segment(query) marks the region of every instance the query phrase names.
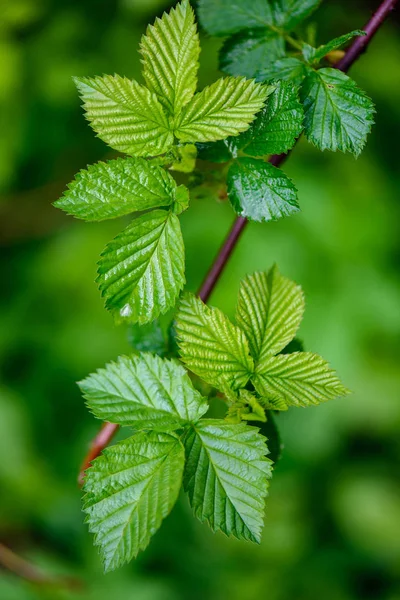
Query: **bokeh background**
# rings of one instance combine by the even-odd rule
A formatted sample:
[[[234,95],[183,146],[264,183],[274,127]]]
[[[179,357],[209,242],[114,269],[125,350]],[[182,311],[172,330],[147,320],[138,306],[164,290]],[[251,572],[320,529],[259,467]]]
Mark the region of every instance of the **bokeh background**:
[[[76,479],[79,464],[98,423],[88,414],[74,382],[129,349],[126,329],[116,327],[105,310],[94,281],[98,253],[121,227],[120,221],[89,225],[67,217],[51,206],[77,170],[109,155],[106,146],[92,134],[84,119],[71,76],[115,73],[140,78],[138,43],[147,23],[172,3],[159,0],[0,0],[0,233],[1,255],[0,339],[0,540],[46,573],[68,578],[60,589],[27,583],[6,570],[0,570],[0,600],[58,599],[211,600],[400,600],[400,547],[400,394],[400,200],[399,196],[400,80],[399,16],[394,14],[351,73],[377,104],[376,124],[365,152],[357,161],[350,156],[317,152],[303,138],[284,168],[298,184],[302,213],[273,224],[250,224],[211,301],[232,315],[239,281],[244,274],[278,263],[282,272],[303,285],[307,299],[306,315],[299,334],[306,346],[330,360],[354,395],[315,408],[293,409],[277,418],[284,446],[283,457],[276,467],[268,501],[263,541],[260,547],[213,534],[194,519],[183,496],[146,551],[135,562],[105,577],[82,517]],[[234,217],[229,204],[207,198],[195,200],[182,220],[187,253],[188,288],[196,290]],[[315,17],[320,42],[364,25],[376,2],[343,0],[324,3]],[[221,40],[202,38],[200,86],[217,78],[217,53]],[[70,578],[81,580],[82,588],[70,589]]]

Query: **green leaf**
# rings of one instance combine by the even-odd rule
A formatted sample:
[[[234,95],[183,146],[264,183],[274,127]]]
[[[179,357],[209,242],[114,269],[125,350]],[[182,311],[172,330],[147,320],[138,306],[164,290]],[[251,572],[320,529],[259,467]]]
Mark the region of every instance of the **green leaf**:
[[[147,160],[139,158],[120,158],[106,163],[102,162],[89,166],[87,170],[81,170],[69,185],[67,190],[55,206],[78,218],[90,221],[98,221],[117,217],[134,212],[162,206],[169,206],[175,201],[178,189],[174,180],[163,168],[151,165]]]
[[[90,410],[97,418],[125,426],[131,426],[138,430],[146,429],[169,430],[181,428],[188,423],[197,421],[208,409],[207,401],[194,389],[185,369],[176,362],[167,360],[147,353],[136,355],[119,357],[116,362],[112,362],[80,382],[79,386]]]
[[[278,428],[272,411],[267,411],[267,418],[265,422],[259,424],[260,432],[266,438],[269,451],[269,455],[268,456],[275,466],[281,457],[283,446]]]
[[[236,142],[232,143],[232,141],[238,138],[229,137],[229,138],[215,142],[201,143],[196,144],[198,152],[198,158],[202,160],[218,163],[222,163],[230,161],[236,152]]]
[[[227,39],[220,50],[220,69],[230,75],[240,75],[250,78],[254,78],[259,70],[259,64],[263,65],[268,62],[273,62],[285,54],[284,39],[276,33],[269,32],[264,29],[255,29],[243,31]]]
[[[236,316],[237,323],[248,339],[251,353],[256,363],[257,370],[273,356],[282,351],[295,336],[304,313],[305,305],[304,295],[300,286],[280,274],[275,265],[269,272],[257,272],[243,279],[240,286]]]
[[[207,32],[212,35],[223,36],[235,33],[241,30],[251,28],[274,24],[273,13],[269,2],[265,0],[236,0],[233,2],[230,0],[199,0],[198,6],[200,23]]]
[[[250,357],[248,343],[243,332],[237,327],[218,309],[207,307],[200,299],[186,292],[182,297],[179,305],[176,320],[176,331],[182,360],[190,370],[212,385],[218,388],[228,385],[234,389],[245,387],[253,370],[253,361]]]
[[[117,321],[125,320],[142,324],[152,321],[172,307],[185,282],[184,269],[184,246],[179,221],[176,215],[164,210],[156,210],[137,217],[129,226],[108,244],[102,254],[99,262],[97,283],[103,296],[106,300],[106,308],[113,313]]]
[[[197,154],[197,149],[196,145],[192,144],[188,144],[177,147],[178,156],[178,160],[171,165],[170,170],[186,173],[192,173],[195,168],[196,164]]]
[[[275,220],[298,212],[297,191],[291,180],[279,169],[268,163],[252,158],[239,158],[230,168],[228,174],[228,193],[231,204],[238,215],[257,221],[266,221]]]
[[[317,48],[305,44],[302,52],[304,57],[308,62],[312,63],[316,63],[323,59],[327,54],[331,52],[340,48],[353,38],[357,36],[365,36],[367,32],[360,30],[356,30],[349,33],[343,35],[332,40],[326,44],[322,45]]]
[[[349,391],[342,385],[335,371],[331,369],[326,361],[318,355],[308,352],[297,352],[290,354],[282,354],[270,358],[262,363],[252,381],[258,393],[268,400],[268,407],[278,410],[284,410],[291,405],[304,407],[311,405],[316,405],[324,401],[347,395]]]
[[[143,86],[136,82],[123,77],[106,75],[102,77],[88,78],[87,77],[74,79],[84,103],[87,118],[93,129],[103,141],[116,150],[136,156],[154,156],[167,152],[173,144],[174,138],[167,117],[156,95]]]
[[[351,152],[358,157],[365,144],[367,136],[373,123],[374,105],[362,90],[358,88],[353,80],[343,73],[334,68],[324,68],[317,71],[311,70],[304,81],[301,91],[301,95],[305,111],[305,132],[308,140],[322,150],[328,149],[335,151]]]
[[[246,130],[255,117],[256,113],[261,109],[270,91],[268,87],[240,77],[229,77],[220,79],[197,94],[193,98],[183,109],[176,123],[175,135],[183,142],[206,142],[219,140]]]
[[[258,433],[258,429],[244,424],[230,424],[215,420],[202,420],[189,430],[184,442],[186,451],[186,461],[184,477],[184,488],[188,492],[190,503],[197,518],[208,522],[213,531],[221,530],[224,534],[259,543],[263,526],[265,499],[268,487],[268,479],[271,475],[271,462],[264,457],[268,451],[265,442],[265,438]]]
[[[86,472],[84,488],[83,506],[89,528],[95,536],[95,544],[99,547],[106,572],[113,570],[137,556],[138,552],[147,546],[151,537],[159,528],[163,519],[168,515],[177,499],[182,480],[184,461],[184,448],[177,437],[161,433],[151,432],[136,435],[105,450],[103,456],[94,460],[93,465]]]
[[[164,13],[161,19],[156,19],[155,24],[148,26],[146,33],[142,38],[140,49],[143,57],[143,74],[148,88],[157,95],[160,102],[172,116],[178,115],[184,105],[188,103],[196,91],[197,83],[198,60],[200,51],[199,39],[193,11],[188,1],[185,0],[174,7],[168,14]]]
[[[260,112],[257,118],[247,131],[236,139],[239,147],[243,149],[245,153],[251,156],[264,156],[268,154],[279,154],[284,153],[291,149],[302,130],[304,115],[302,106],[298,98],[298,89],[291,81],[278,81],[274,91],[269,98],[265,106]]]
[[[159,319],[157,319],[146,325],[130,324],[128,331],[128,340],[133,349],[139,352],[150,352],[162,357],[166,356],[168,352],[168,347],[167,340]]]
[[[275,80],[281,80],[290,81],[296,85],[300,85],[306,74],[306,65],[300,60],[294,57],[285,57],[273,62],[267,64],[257,73],[256,77],[257,81],[263,82],[267,82]]]
[[[308,17],[314,12],[321,2],[321,0],[275,0],[274,5],[274,19],[277,26],[289,31],[293,30],[299,23]]]

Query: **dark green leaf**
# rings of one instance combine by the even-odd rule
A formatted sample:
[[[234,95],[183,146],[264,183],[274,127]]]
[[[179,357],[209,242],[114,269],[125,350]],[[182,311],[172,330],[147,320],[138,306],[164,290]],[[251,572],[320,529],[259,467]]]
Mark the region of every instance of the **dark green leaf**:
[[[250,78],[254,78],[259,70],[260,66],[270,62],[274,62],[285,53],[284,39],[276,33],[268,32],[263,28],[243,31],[227,39],[222,47],[220,51],[220,69],[225,72],[231,75],[240,75]]]
[[[340,48],[353,38],[357,36],[363,36],[367,34],[361,30],[356,30],[349,33],[343,35],[332,40],[326,44],[322,45],[317,48],[305,44],[303,50],[303,55],[306,60],[311,63],[316,63],[323,59],[327,54],[331,52]]]
[[[159,320],[158,318],[152,322],[144,325],[131,324],[128,329],[128,337],[130,345],[138,352],[150,352],[162,357],[163,357],[168,353],[167,340]]]
[[[310,70],[302,86],[301,95],[305,111],[305,130],[307,138],[321,150],[329,149],[335,151],[351,152],[358,157],[365,144],[373,122],[374,106],[372,102],[361,89],[357,87],[354,81],[342,72],[332,68],[324,68],[317,71]]]
[[[266,82],[277,80],[281,80],[292,81],[295,85],[300,85],[306,74],[306,66],[302,61],[294,57],[285,57],[263,67],[259,70],[256,76],[257,81]]]
[[[238,215],[257,221],[269,221],[293,214],[299,211],[297,200],[297,191],[291,180],[279,169],[268,163],[252,158],[239,158],[230,168],[228,175],[228,193],[230,202]]]
[[[239,31],[244,29],[260,27],[264,25],[270,25],[274,23],[273,12],[269,2],[265,0],[229,0],[199,0],[199,17],[202,27],[211,35],[225,36]]]

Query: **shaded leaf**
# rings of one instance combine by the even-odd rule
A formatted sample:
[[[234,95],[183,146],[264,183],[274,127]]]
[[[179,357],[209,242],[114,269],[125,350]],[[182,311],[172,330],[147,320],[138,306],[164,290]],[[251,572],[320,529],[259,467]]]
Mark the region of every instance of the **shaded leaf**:
[[[349,33],[343,35],[339,37],[335,38],[326,44],[322,45],[317,48],[313,48],[313,47],[305,43],[303,50],[303,55],[306,60],[311,63],[316,63],[323,59],[327,54],[340,48],[353,38],[357,36],[365,36],[367,33],[361,30],[356,30]]]
[[[162,357],[164,357],[168,352],[168,347],[167,340],[159,319],[157,319],[145,325],[134,324],[130,324],[128,331],[128,340],[133,349],[139,352],[150,352]]]
[[[256,80],[262,82],[267,82],[277,80],[281,80],[290,81],[296,85],[300,85],[306,74],[306,66],[304,62],[294,57],[284,57],[262,67],[256,74]]]
[[[200,23],[207,32],[212,35],[225,36],[239,31],[245,29],[259,27],[274,24],[273,13],[269,2],[265,0],[236,0],[233,2],[230,0],[199,0],[198,6]]]
[[[308,17],[314,12],[321,2],[321,0],[276,0],[273,2],[274,10],[274,19],[277,26],[282,27],[288,31],[292,30],[302,21]]]
[[[285,54],[285,47],[283,38],[277,34],[258,28],[260,29],[245,30],[227,39],[221,48],[219,56],[220,60],[220,69],[230,75],[240,75],[249,78],[255,78],[260,66],[268,62],[273,62]]]

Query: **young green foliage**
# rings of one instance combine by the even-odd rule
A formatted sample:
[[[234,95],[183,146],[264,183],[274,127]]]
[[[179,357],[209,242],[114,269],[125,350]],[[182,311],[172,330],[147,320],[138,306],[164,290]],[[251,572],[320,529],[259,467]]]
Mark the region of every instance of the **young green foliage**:
[[[96,417],[134,429],[134,436],[105,451],[86,472],[84,506],[90,530],[95,534],[95,542],[99,547],[106,571],[114,569],[136,556],[147,544],[175,503],[182,482],[196,517],[209,523],[212,530],[259,543],[263,524],[265,500],[272,468],[265,437],[246,421],[258,421],[271,437],[275,458],[279,457],[281,444],[275,427],[265,409],[286,410],[290,405],[305,406],[348,393],[322,357],[306,352],[277,354],[289,350],[289,344],[296,334],[304,311],[304,298],[300,287],[283,277],[274,266],[268,273],[256,273],[242,281],[239,296],[236,327],[220,310],[206,307],[201,300],[190,294],[183,294],[177,313],[175,325],[181,359],[188,369],[222,392],[227,404],[226,420],[203,419],[209,404],[196,389],[184,368],[175,361],[144,352],[120,358],[78,383],[89,408]],[[164,338],[158,323],[150,332],[157,350]]]
[[[193,171],[196,158],[195,142],[213,142],[246,131],[270,93],[270,87],[239,77],[222,78],[196,94],[200,47],[193,9],[188,0],[184,0],[149,27],[141,42],[140,49],[146,86],[118,75],[111,76],[74,78],[83,101],[86,116],[95,132],[112,148],[133,156],[90,166],[79,173],[56,205],[71,215],[89,221],[97,221],[160,208],[139,216],[105,248],[100,258],[97,281],[108,310],[114,315],[117,322],[128,321],[141,324],[149,323],[171,308],[184,284],[184,247],[179,222],[176,216],[188,208],[190,194],[184,186],[178,186],[163,166],[185,172]],[[144,158],[159,157],[152,163]]]

